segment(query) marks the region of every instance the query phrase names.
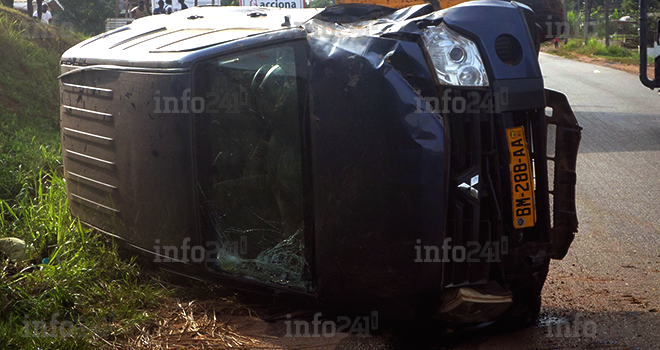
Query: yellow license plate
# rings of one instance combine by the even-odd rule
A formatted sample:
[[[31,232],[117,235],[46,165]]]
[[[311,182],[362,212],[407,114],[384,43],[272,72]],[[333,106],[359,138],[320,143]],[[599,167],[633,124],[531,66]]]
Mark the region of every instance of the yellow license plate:
[[[510,152],[510,169],[512,185],[512,197],[513,219],[515,228],[524,228],[534,226],[536,219],[536,211],[534,205],[534,190],[533,173],[529,153],[529,149],[526,141],[524,127],[519,126],[507,129],[508,148]]]

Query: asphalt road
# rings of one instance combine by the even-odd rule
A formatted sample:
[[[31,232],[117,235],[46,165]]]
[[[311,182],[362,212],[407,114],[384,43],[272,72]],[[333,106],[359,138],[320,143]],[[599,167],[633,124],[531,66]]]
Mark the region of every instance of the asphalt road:
[[[540,321],[529,329],[507,334],[474,334],[456,339],[445,335],[413,332],[404,334],[387,332],[366,339],[343,333],[330,338],[282,338],[283,324],[250,323],[244,331],[250,334],[270,334],[274,337],[260,339],[263,347],[280,346],[291,348],[377,349],[660,349],[660,216],[660,102],[659,94],[643,87],[635,75],[613,69],[542,54],[540,59],[547,87],[566,93],[584,130],[578,161],[578,187],[577,200],[580,229],[566,258],[561,261],[553,261],[543,294],[543,306]]]

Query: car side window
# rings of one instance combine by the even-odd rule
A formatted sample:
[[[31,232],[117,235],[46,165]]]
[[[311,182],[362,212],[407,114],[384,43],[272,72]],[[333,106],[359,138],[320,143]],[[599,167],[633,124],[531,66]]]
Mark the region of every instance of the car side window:
[[[301,136],[301,114],[303,110],[299,84],[301,78],[300,59],[303,43],[287,45],[280,45],[207,60],[196,65],[194,71],[194,96],[191,101],[193,111],[199,111],[204,103],[203,111],[195,115],[195,135],[198,178],[203,204],[204,222],[217,251],[211,265],[226,273],[252,277],[267,282],[306,288],[309,280],[308,265],[305,258],[304,235]]]

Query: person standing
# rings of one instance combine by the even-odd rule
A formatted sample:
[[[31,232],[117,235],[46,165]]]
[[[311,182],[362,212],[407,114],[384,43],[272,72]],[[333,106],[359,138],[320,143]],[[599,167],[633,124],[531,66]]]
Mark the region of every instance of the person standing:
[[[554,39],[554,43],[555,49],[558,49],[559,47],[559,41],[558,37],[555,37]]]
[[[46,23],[50,23],[52,19],[52,16],[50,12],[48,12],[49,7],[47,3],[44,3],[42,6],[42,12],[41,21]],[[33,18],[38,18],[38,11],[35,11],[33,15]]]
[[[163,14],[164,12],[164,2],[163,0],[159,0],[158,3],[159,7],[155,9],[154,8],[153,15]]]
[[[131,13],[134,18],[137,19],[148,16],[150,14],[148,9],[143,0],[140,0],[137,7],[133,8],[130,13]]]
[[[178,0],[179,3],[181,7],[180,9],[183,10],[187,9],[189,7],[185,4],[185,0]]]
[[[172,0],[166,0],[165,3],[165,5],[163,9],[163,13],[168,15],[173,13]]]

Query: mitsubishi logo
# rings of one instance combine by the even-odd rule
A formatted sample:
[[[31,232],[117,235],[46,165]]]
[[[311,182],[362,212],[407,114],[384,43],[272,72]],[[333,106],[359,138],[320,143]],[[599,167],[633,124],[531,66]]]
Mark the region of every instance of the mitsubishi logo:
[[[462,183],[458,186],[460,189],[469,190],[471,195],[476,198],[478,199],[478,191],[477,186],[479,182],[479,175],[476,175],[470,179],[470,184],[468,184],[464,182]]]

